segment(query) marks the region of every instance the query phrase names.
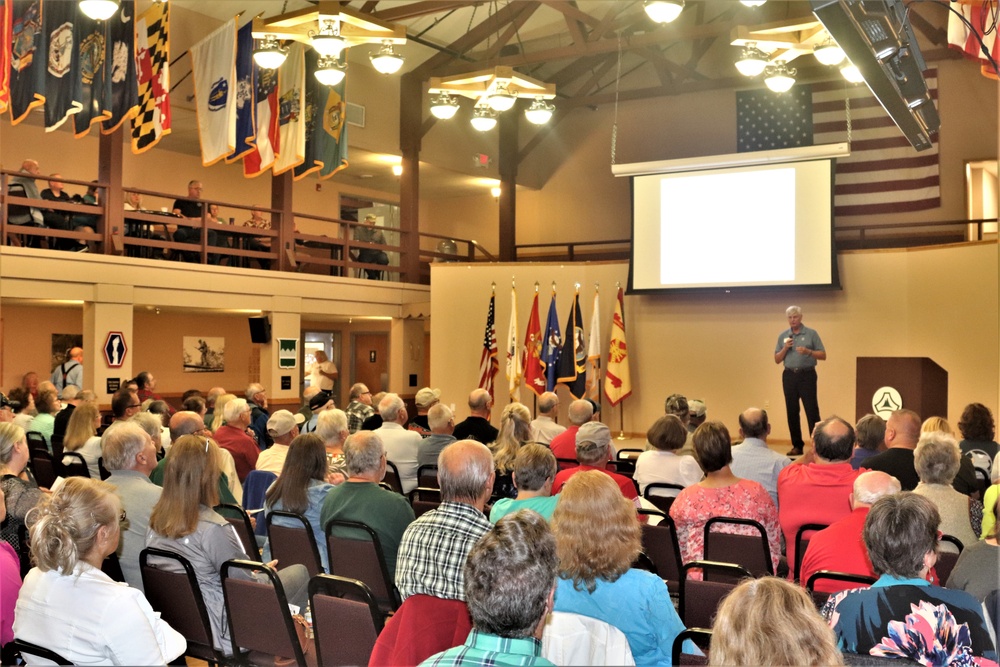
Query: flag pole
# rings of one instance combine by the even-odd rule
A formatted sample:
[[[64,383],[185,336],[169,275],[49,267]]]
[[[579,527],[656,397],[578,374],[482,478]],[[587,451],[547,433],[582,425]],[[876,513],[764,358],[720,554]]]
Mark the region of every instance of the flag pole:
[[[619,402],[620,414],[620,432],[616,439],[620,440],[625,440],[624,426],[623,405],[624,401]]]

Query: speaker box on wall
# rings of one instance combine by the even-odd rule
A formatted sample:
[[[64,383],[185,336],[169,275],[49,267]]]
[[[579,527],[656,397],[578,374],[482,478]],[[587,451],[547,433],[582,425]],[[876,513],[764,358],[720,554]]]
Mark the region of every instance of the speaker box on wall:
[[[248,317],[251,341],[253,343],[269,343],[271,339],[271,327],[267,317]]]

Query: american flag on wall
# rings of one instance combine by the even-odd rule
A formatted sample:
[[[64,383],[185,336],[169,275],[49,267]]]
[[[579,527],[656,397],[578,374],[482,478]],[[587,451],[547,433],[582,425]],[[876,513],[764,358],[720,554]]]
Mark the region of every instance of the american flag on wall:
[[[490,298],[488,314],[484,336],[480,367],[479,388],[486,389],[492,399],[494,395],[494,379],[498,371],[498,349],[495,325],[495,294]]]
[[[940,207],[940,188],[938,142],[935,136],[932,148],[919,152],[915,151],[867,87],[838,80],[807,85],[796,85],[789,93],[776,94],[768,90],[737,91],[737,119],[738,151],[743,152],[845,142],[849,140],[851,155],[836,161],[834,216],[870,215],[931,209]],[[932,99],[937,100],[937,69],[925,71],[925,77]],[[850,141],[848,134],[848,100],[851,124]]]

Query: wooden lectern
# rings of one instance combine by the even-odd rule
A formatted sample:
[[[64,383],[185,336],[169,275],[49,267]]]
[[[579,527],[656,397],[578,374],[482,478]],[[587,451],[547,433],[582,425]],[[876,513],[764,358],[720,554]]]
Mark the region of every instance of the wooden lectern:
[[[925,357],[858,357],[856,377],[856,411],[855,422],[865,415],[874,412],[872,401],[874,392],[881,387],[890,386],[898,390],[902,399],[902,407],[918,413],[922,420],[934,415],[947,418],[948,406],[948,372],[932,360]]]

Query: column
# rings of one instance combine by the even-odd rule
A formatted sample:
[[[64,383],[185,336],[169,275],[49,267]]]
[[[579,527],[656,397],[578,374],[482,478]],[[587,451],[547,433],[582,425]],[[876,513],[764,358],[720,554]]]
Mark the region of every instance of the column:
[[[83,304],[84,387],[93,389],[101,405],[109,405],[116,382],[122,382],[133,377],[132,362],[134,346],[133,331],[133,286],[98,284],[95,288],[95,300]],[[105,345],[111,333],[120,333],[125,346],[124,356],[118,356],[120,348],[113,349],[111,362],[121,366],[111,366],[105,355]],[[109,388],[109,380],[113,381]]]
[[[389,340],[389,369],[388,391],[403,395],[413,395],[421,386],[427,386],[429,379],[421,377],[425,356],[430,350],[424,350],[424,324],[422,320],[396,318],[391,321]]]
[[[302,363],[301,318],[301,299],[297,297],[273,297],[271,312],[265,314],[269,317],[271,324],[271,342],[262,346],[260,364],[260,382],[266,389],[269,399],[280,404],[298,404],[301,393]],[[295,340],[295,368],[282,367],[280,339]]]

